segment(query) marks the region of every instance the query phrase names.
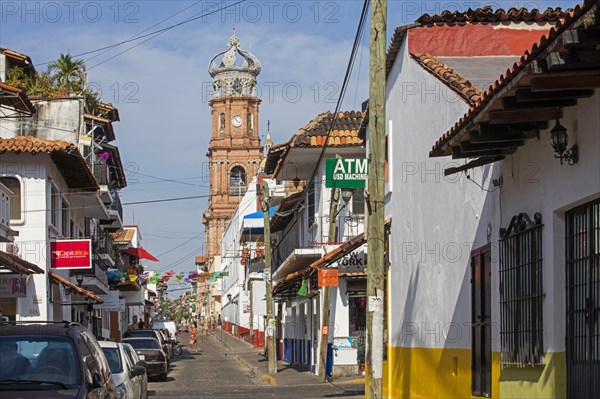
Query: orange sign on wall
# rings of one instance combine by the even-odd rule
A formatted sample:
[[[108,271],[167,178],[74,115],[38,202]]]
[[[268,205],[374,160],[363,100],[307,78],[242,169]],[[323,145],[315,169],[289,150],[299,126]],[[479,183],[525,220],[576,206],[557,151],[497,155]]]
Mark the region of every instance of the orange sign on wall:
[[[338,287],[338,269],[318,269],[318,286],[321,287],[327,286],[334,287]]]

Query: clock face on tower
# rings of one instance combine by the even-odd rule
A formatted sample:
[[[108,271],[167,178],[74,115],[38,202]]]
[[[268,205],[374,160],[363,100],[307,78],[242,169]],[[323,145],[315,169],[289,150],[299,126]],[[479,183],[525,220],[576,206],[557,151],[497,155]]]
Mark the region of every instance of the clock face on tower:
[[[234,115],[232,118],[232,125],[236,127],[240,127],[242,124],[242,117],[238,115]]]

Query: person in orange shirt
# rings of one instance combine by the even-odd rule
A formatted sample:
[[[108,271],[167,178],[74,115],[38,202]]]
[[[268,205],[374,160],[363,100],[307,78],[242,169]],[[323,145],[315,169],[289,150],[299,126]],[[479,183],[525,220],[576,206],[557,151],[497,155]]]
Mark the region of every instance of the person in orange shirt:
[[[197,325],[195,321],[190,331],[189,339],[190,351],[193,352],[197,352]]]

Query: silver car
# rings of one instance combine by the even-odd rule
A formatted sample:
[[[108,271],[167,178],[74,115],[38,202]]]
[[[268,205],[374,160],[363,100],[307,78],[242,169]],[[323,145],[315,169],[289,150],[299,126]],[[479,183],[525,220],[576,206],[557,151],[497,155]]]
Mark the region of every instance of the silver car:
[[[99,343],[107,359],[112,375],[113,381],[116,387],[117,395],[117,399],[144,399],[148,391],[144,392],[143,387],[144,376],[146,375],[146,369],[140,363],[136,364],[132,364],[130,357],[127,353],[123,344],[114,342],[100,341]]]

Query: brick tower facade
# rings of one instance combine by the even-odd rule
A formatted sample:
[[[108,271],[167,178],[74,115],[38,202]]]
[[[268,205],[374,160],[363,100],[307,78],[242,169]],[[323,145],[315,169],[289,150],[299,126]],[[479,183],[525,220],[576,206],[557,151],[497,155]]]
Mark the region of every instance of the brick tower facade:
[[[254,55],[240,49],[239,39],[234,34],[229,40],[229,48],[212,59],[209,68],[209,73],[213,77],[214,97],[209,103],[212,115],[212,135],[207,154],[209,161],[210,183],[210,194],[208,207],[203,216],[206,234],[206,259],[209,264],[214,257],[220,255],[220,243],[223,232],[253,177],[257,174],[262,154],[262,149],[258,132],[259,105],[261,101],[256,95],[256,77],[260,72],[260,63]]]

